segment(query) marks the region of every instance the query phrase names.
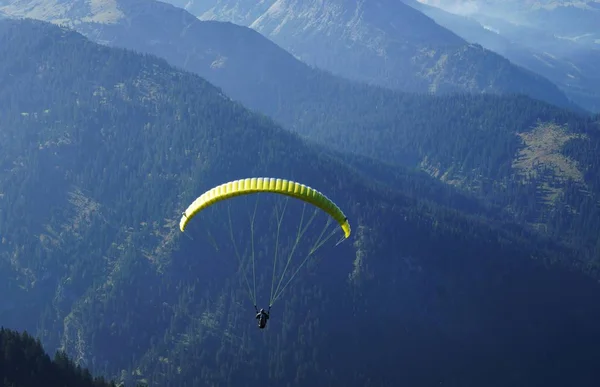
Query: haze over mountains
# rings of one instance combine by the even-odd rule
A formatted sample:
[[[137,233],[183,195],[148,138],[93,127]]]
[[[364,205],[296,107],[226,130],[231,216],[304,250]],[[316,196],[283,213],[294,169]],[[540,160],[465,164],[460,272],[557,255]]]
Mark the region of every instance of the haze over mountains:
[[[471,92],[522,93],[562,106],[576,108],[556,86],[543,77],[512,64],[499,55],[468,43],[453,33],[441,27],[428,17],[401,2],[389,1],[376,6],[369,2],[349,2],[338,0],[325,3],[302,0],[291,2],[259,2],[252,1],[185,3],[187,9],[202,19],[222,20],[249,26],[308,64],[349,78],[406,91],[443,93],[461,91]],[[96,41],[151,52],[169,59],[177,52],[186,58],[185,62],[201,57],[211,60],[211,67],[239,66],[248,68],[245,73],[260,67],[264,57],[263,50],[273,51],[265,39],[249,36],[250,31],[233,31],[234,26],[214,26],[233,38],[224,38],[222,32],[206,35],[210,26],[198,26],[194,18],[180,9],[168,9],[161,3],[136,0],[121,0],[105,3],[100,8],[83,0],[60,0],[61,7],[56,7],[54,2],[28,0],[4,1],[0,10],[12,16],[25,16],[58,23],[66,23]],[[224,42],[231,47],[225,52],[218,51]],[[280,73],[294,70],[278,66]]]
[[[527,25],[534,28],[543,29],[564,39],[571,39],[579,43],[588,44],[598,44],[597,39],[600,35],[598,28],[598,22],[600,18],[600,2],[596,0],[543,0],[539,1],[499,0],[418,0],[422,3],[442,8],[453,13],[474,16],[487,16],[510,22],[519,25]]]
[[[303,0],[299,1],[280,1],[272,0],[258,3],[253,1],[197,1],[183,2],[176,0],[172,4],[184,7],[203,20],[221,20],[251,27],[307,63],[345,77],[406,91],[442,93],[456,91],[481,92],[521,92],[560,105],[566,105],[564,96],[545,79],[512,65],[499,55],[469,44],[453,33],[438,25],[431,19],[400,1],[381,1],[377,2],[336,0],[327,2]]]
[[[171,5],[154,1],[84,2],[18,1],[1,1],[0,10],[12,18],[26,16],[68,25],[85,35],[38,21],[0,20],[0,294],[0,325],[34,333],[50,352],[62,348],[75,362],[108,379],[156,386],[261,385],[396,386],[597,386],[600,381],[599,273],[600,241],[600,120],[577,111],[552,84],[458,38],[415,10],[404,13],[408,20],[423,21],[424,30],[405,29],[405,48],[421,54],[437,40],[436,54],[460,47],[468,56],[455,56],[451,74],[445,66],[434,83],[451,85],[440,95],[416,95],[381,82],[380,86],[348,80],[303,63],[253,29],[217,21],[203,21]],[[256,202],[240,200],[194,219],[185,235],[177,227],[182,210],[202,192],[223,182],[251,176],[289,177],[323,191],[346,212],[352,226],[351,239],[336,246],[334,241],[320,249],[276,302],[267,329],[258,331],[243,278],[253,270],[236,260],[238,242],[244,255],[252,250],[259,307],[269,298],[274,244],[293,251],[305,209],[266,198]],[[212,4],[214,16],[249,19],[288,20],[269,3],[245,11],[246,2],[224,1]],[[338,22],[355,3],[331,2],[326,11],[293,20],[319,20],[312,34],[298,35],[300,43],[323,37],[322,31],[340,31]],[[361,29],[384,14],[359,1],[365,12],[353,20]],[[521,74],[518,85],[494,74],[499,62],[506,73]],[[420,74],[406,70],[406,86],[424,81]],[[298,11],[314,2],[277,2]],[[305,239],[318,238],[321,227],[309,227]],[[361,55],[376,46],[363,50],[340,49],[340,54]],[[282,208],[288,210],[283,227],[275,224]],[[351,37],[364,44],[366,35]],[[480,88],[494,79],[494,88]],[[522,86],[527,95],[514,95]]]
[[[431,1],[403,0],[408,4],[429,16],[441,25],[449,29],[470,42],[477,43],[506,57],[512,62],[544,76],[556,84],[574,101],[590,111],[600,112],[600,74],[597,70],[597,63],[600,63],[600,3],[593,1],[562,2],[558,1],[538,2],[534,6],[522,1]],[[436,6],[427,6],[422,3]]]

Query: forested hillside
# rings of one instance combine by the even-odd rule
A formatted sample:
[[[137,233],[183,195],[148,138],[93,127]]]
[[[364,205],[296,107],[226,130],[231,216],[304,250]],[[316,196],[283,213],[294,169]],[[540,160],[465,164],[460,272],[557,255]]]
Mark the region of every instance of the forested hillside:
[[[35,339],[26,332],[20,333],[0,327],[0,378],[3,382],[2,387],[32,387],[36,386],[59,387],[116,387],[114,382],[108,382],[102,377],[93,378],[89,371],[76,365],[63,353],[57,352],[53,359],[47,355],[39,340]]]
[[[521,96],[461,96],[435,97],[400,94],[342,82],[325,84],[313,94],[321,97],[317,100],[307,100],[275,115],[281,122],[310,138],[346,152],[363,154],[389,163],[419,168],[447,183],[473,194],[490,204],[501,207],[517,221],[531,226],[546,234],[584,248],[586,259],[595,263],[600,255],[598,233],[600,189],[599,183],[600,169],[597,154],[600,144],[598,117],[587,117]]]
[[[401,93],[351,82],[305,65],[254,31],[225,23],[198,21],[184,11],[163,3],[124,1],[118,6],[121,14],[111,13],[117,19],[110,23],[77,23],[77,28],[96,40],[161,55],[171,63],[199,74],[223,89],[225,93],[249,107],[268,115],[288,128],[340,151],[363,154],[388,163],[422,169],[445,182],[474,194],[489,206],[500,207],[517,222],[581,248],[581,257],[594,266],[600,251],[597,228],[600,217],[598,210],[597,166],[594,150],[598,145],[596,120],[522,96],[472,96],[468,95],[439,97]],[[77,13],[71,8],[65,15],[72,21]],[[129,15],[128,24],[119,21],[123,14]]]
[[[171,63],[197,73],[223,89],[225,93],[248,107],[266,114],[285,126],[335,149],[363,154],[392,164],[420,168],[445,182],[475,194],[489,206],[500,207],[517,222],[582,248],[582,258],[594,264],[600,248],[595,227],[600,215],[596,206],[598,192],[593,181],[597,169],[593,150],[597,141],[595,120],[533,100],[517,96],[454,96],[442,97],[418,96],[350,82],[305,65],[254,31],[225,23],[198,21],[184,11],[163,3],[126,1],[119,5],[119,13],[110,13],[115,20],[110,23],[77,23],[77,28],[98,41],[133,48],[163,56]],[[77,14],[73,8],[65,14],[72,23]],[[128,23],[118,22],[124,14],[129,15]],[[95,9],[94,20],[105,14]],[[591,164],[583,161],[592,158]]]
[[[268,118],[251,112],[196,75],[179,71],[156,57],[100,46],[71,31],[35,21],[1,21],[0,26],[0,260],[0,318],[4,326],[32,331],[50,351],[62,347],[78,364],[106,377],[158,386],[247,385],[273,385],[386,386],[407,385],[496,386],[514,385],[545,386],[595,386],[600,377],[595,360],[599,354],[600,287],[595,279],[575,269],[579,253],[570,247],[503,220],[492,208],[426,175],[344,151],[330,151],[283,129]],[[182,210],[202,192],[223,182],[251,176],[286,177],[324,191],[347,215],[353,230],[350,240],[322,247],[274,304],[267,329],[258,330],[243,279],[251,270],[237,270],[234,244],[252,246],[258,304],[266,306],[272,283],[273,245],[291,251],[305,210],[290,199],[281,233],[264,232],[273,224],[271,215],[284,211],[275,198],[234,202],[197,218],[184,235],[177,229]],[[322,227],[310,227],[303,240],[318,237]]]

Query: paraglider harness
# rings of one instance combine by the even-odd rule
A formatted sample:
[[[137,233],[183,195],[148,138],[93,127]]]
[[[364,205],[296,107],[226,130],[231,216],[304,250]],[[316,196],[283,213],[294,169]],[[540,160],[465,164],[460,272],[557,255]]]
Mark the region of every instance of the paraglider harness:
[[[269,315],[271,307],[270,304],[267,311],[264,311],[264,309],[261,309],[260,312],[255,304],[255,308],[256,314],[256,318],[258,321],[258,327],[263,330],[266,326],[267,320],[269,319]]]

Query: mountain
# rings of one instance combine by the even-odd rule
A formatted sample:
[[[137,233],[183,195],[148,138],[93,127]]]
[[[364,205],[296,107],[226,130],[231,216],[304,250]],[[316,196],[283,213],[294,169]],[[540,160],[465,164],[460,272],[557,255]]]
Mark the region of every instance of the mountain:
[[[21,387],[31,386],[66,387],[116,387],[114,382],[108,383],[101,377],[93,378],[88,370],[78,367],[63,353],[57,353],[52,361],[47,354],[39,341],[35,339],[26,332],[20,333],[0,327],[0,365],[0,378],[3,382],[2,386]]]
[[[522,68],[513,65],[505,59],[476,45],[469,44],[421,13],[400,2],[380,4],[379,8],[372,7],[370,2],[359,3],[336,0],[321,10],[320,2],[299,1],[286,3],[282,2],[267,2],[237,2],[232,11],[219,12],[219,6],[227,8],[230,4],[224,1],[212,7],[212,2],[188,3],[195,14],[210,7],[210,12],[202,12],[201,18],[222,20],[250,26],[307,63],[346,77],[409,91],[444,93],[458,91],[504,93],[523,93],[558,105],[578,109],[558,88],[547,80]],[[0,2],[0,10],[13,17],[29,17],[71,26],[95,41],[152,53],[168,58],[177,57],[185,66],[206,65],[223,85],[230,83],[226,67],[250,80],[257,77],[263,82],[271,82],[268,78],[279,75],[291,78],[299,65],[283,66],[291,61],[277,46],[267,44],[261,36],[244,29],[234,29],[233,25],[205,24],[181,9],[169,8],[165,3],[137,0],[120,0],[98,7],[85,0],[60,0],[58,8],[53,2],[25,0],[9,1]],[[270,55],[278,59],[272,64],[265,64]],[[396,14],[394,24],[385,18]],[[237,12],[244,13],[244,18],[237,17]],[[319,14],[328,15],[321,18],[314,16]],[[286,18],[283,24],[278,18]],[[273,74],[266,69],[275,69]]]
[[[586,262],[595,262],[598,242],[595,217],[600,215],[594,203],[600,196],[594,182],[586,177],[596,175],[596,163],[584,161],[593,157],[596,127],[593,121],[526,98],[444,97],[415,96],[351,82],[303,64],[255,31],[228,23],[199,21],[185,11],[164,3],[154,2],[125,1],[119,4],[120,19],[127,15],[127,23],[87,23],[74,17],[75,7],[48,18],[54,20],[66,17],[83,33],[101,42],[162,56],[172,64],[196,73],[222,88],[225,93],[250,108],[269,116],[289,129],[332,148],[363,155],[394,165],[420,169],[479,198],[488,206],[502,209],[504,219],[509,219],[582,249]],[[572,146],[578,141],[584,141],[580,150],[587,152],[578,156],[566,155],[562,148]],[[559,143],[541,144],[547,127],[550,138],[558,137]],[[591,131],[590,142],[583,140],[582,133]],[[454,140],[458,134],[476,143]],[[27,8],[30,16],[44,8]],[[571,133],[570,126],[581,128],[584,132]],[[432,140],[447,137],[441,145]],[[527,165],[517,161],[527,155]],[[507,146],[496,149],[498,140]],[[85,12],[87,18],[101,18]],[[107,14],[118,14],[114,11],[102,10]],[[536,137],[525,137],[531,131]],[[585,211],[570,211],[582,207]],[[561,134],[564,127],[568,135]]]
[[[597,204],[600,200],[600,166],[596,155],[600,144],[599,117],[587,117],[521,96],[477,96],[459,95],[443,97],[415,96],[348,83],[328,84],[324,82],[321,89],[313,90],[314,99],[275,117],[286,126],[312,139],[344,152],[357,153],[394,165],[420,169],[448,184],[474,195],[486,203],[503,208],[504,213],[518,223],[526,225],[580,249],[590,265],[597,267],[600,255],[598,233],[600,214]]]
[[[426,5],[416,0],[404,0],[404,2],[424,13],[446,28],[456,33],[469,42],[480,44],[484,47],[500,54],[516,64],[544,76],[561,88],[569,98],[579,105],[593,112],[600,112],[600,78],[594,65],[600,60],[600,45],[587,45],[578,40],[590,35],[583,34],[574,39],[557,36],[558,32],[552,32],[547,26],[557,25],[552,21],[543,22],[523,21],[524,25],[511,21],[520,12],[493,12],[484,5],[476,7],[480,14],[471,8],[478,3],[472,2],[462,7],[457,4],[450,5],[443,2],[438,4],[445,9],[466,15],[453,14],[442,9]],[[524,16],[530,15],[529,19],[535,19],[531,11]],[[568,25],[579,25],[576,21]],[[585,14],[595,14],[592,10]],[[505,6],[510,3],[497,4]],[[600,18],[596,24],[600,25]]]
[[[34,332],[48,349],[63,348],[77,363],[100,375],[161,386],[264,385],[265,378],[275,385],[461,385],[595,386],[600,378],[596,364],[600,339],[597,277],[561,264],[579,259],[576,250],[499,219],[464,202],[471,212],[451,208],[452,202],[464,196],[426,176],[344,152],[332,151],[284,130],[267,118],[247,110],[198,76],[172,67],[159,58],[95,44],[77,33],[38,21],[0,21],[0,194],[1,280],[0,317],[5,325]],[[269,293],[271,244],[280,240],[283,251],[291,249],[304,211],[290,204],[281,234],[256,232],[256,241],[248,221],[256,214],[258,228],[271,225],[270,215],[281,210],[265,197],[266,212],[254,211],[254,203],[241,200],[199,217],[183,235],[176,226],[183,209],[203,191],[223,182],[248,176],[287,176],[322,190],[344,210],[354,230],[349,241],[323,248],[274,305],[267,330],[258,331],[244,285],[244,270],[237,274],[232,244],[255,241],[257,291],[262,305]],[[386,176],[391,181],[384,185],[369,176]],[[320,228],[310,228],[305,237],[318,236]],[[437,201],[421,197],[428,191]]]
[[[93,34],[98,40],[162,56],[171,63],[199,74],[218,85],[229,95],[247,106],[271,117],[288,128],[328,146],[368,156],[391,164],[422,169],[446,182],[479,196],[488,204],[501,207],[517,221],[588,250],[584,255],[592,260],[596,253],[597,237],[594,218],[600,215],[593,203],[600,198],[594,182],[585,181],[584,176],[596,175],[596,162],[589,166],[583,160],[593,156],[593,151],[584,156],[572,157],[563,153],[562,148],[580,141],[580,133],[564,135],[551,124],[555,121],[570,132],[569,125],[591,131],[590,144],[595,144],[595,125],[592,120],[526,98],[460,97],[436,98],[397,93],[376,87],[356,84],[303,64],[255,32],[229,24],[196,21],[188,14],[167,4],[145,2],[120,9],[132,16],[126,26],[120,24],[104,26]],[[543,139],[544,128],[548,128],[548,136],[560,138],[559,145],[544,144],[543,153],[559,157],[570,167],[566,168],[557,162],[546,164],[549,156],[541,156],[533,151]],[[185,34],[163,33],[150,40],[144,31],[161,24],[180,25]],[[460,142],[453,147],[453,141],[444,141],[448,148],[436,144],[431,138],[455,137],[457,133],[476,142]],[[586,194],[566,188],[565,184],[584,185]],[[507,147],[500,150],[494,148],[501,137]],[[535,177],[522,178],[532,168],[538,170]],[[567,209],[582,206],[590,209],[573,213]],[[529,166],[517,161],[528,154]],[[535,138],[523,137],[537,127]],[[466,154],[470,155],[467,164],[462,164]],[[567,182],[569,176],[574,177],[572,183]],[[254,58],[249,64],[244,58]],[[531,162],[542,166],[533,168]],[[493,153],[494,161],[487,159]],[[262,55],[253,56],[252,51]]]
[[[202,20],[220,20],[248,26],[256,30],[307,63],[348,78],[405,91],[443,93],[461,91],[465,92],[522,93],[562,106],[576,107],[547,79],[515,65],[504,58],[477,45],[470,44],[420,12],[400,1],[387,0],[379,2],[338,0],[326,2],[305,0],[287,1],[274,0],[261,2],[233,0],[216,0],[199,2],[172,0],[173,4],[184,7]]]
[[[43,3],[15,2],[5,8],[12,16],[39,18],[59,24],[68,24],[89,38],[103,44],[125,48],[156,55],[164,58],[177,67],[197,73],[222,89],[231,97],[254,109],[269,115],[283,108],[293,100],[300,102],[309,97],[306,85],[315,85],[322,77],[333,78],[324,72],[311,68],[254,30],[229,23],[209,21],[200,21],[188,12],[165,3],[153,1],[124,0],[113,4],[113,8],[89,9],[85,1],[71,2],[69,7],[53,9],[54,13],[46,11]],[[103,15],[114,15],[110,22]],[[88,22],[88,20],[104,20],[105,22]]]
[[[550,29],[558,36],[563,39],[573,40],[579,43],[593,47],[600,48],[600,2],[596,0],[591,1],[573,2],[566,2],[558,6],[548,6],[539,8],[531,11],[527,16],[527,20],[533,22],[539,29],[543,26],[550,26]]]
[[[476,16],[489,16],[508,21],[514,24],[532,27],[546,31],[556,36],[593,47],[598,45],[600,18],[600,0],[579,0],[575,1],[563,0],[521,1],[515,0],[511,1],[489,0],[419,0],[420,2],[433,5],[447,10],[453,13]]]

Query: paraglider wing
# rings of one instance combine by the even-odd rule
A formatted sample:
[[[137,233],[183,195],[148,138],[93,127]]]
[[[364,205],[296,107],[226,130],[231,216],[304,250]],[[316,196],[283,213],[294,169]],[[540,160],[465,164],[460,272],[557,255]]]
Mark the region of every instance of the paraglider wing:
[[[180,231],[184,231],[189,221],[199,212],[217,202],[238,196],[264,192],[285,195],[307,202],[319,208],[325,212],[338,222],[344,233],[345,238],[350,237],[351,229],[349,223],[345,215],[338,206],[323,194],[316,190],[303,184],[288,180],[276,178],[246,178],[225,183],[207,191],[197,198],[185,211],[182,215],[180,222]]]

